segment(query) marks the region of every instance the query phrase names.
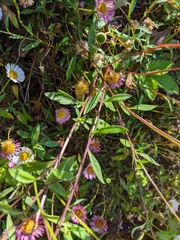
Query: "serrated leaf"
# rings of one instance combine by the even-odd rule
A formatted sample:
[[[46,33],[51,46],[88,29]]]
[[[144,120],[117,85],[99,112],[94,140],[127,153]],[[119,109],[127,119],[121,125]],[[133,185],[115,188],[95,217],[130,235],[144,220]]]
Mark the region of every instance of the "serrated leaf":
[[[60,90],[61,91],[55,92],[47,92],[46,91],[45,96],[54,101],[56,101],[63,105],[66,105],[75,104],[79,102],[71,96],[65,92]]]
[[[35,41],[37,42],[33,42],[26,45],[22,50],[23,51],[27,51],[31,49],[36,48],[40,43],[40,41]]]
[[[133,110],[146,111],[151,111],[153,109],[157,107],[157,105],[152,105],[144,104],[141,104],[137,105],[129,108]]]
[[[9,214],[13,216],[17,216],[21,214],[22,212],[18,210],[11,207],[7,202],[8,201],[3,200],[5,201],[1,201],[0,204],[0,211],[5,212],[3,213]]]
[[[178,94],[179,92],[179,90],[178,86],[171,76],[168,74],[164,74],[166,75],[160,75],[162,76],[157,75],[153,75],[153,77],[161,88],[162,88],[166,91],[172,93]]]
[[[90,161],[92,165],[92,167],[97,177],[101,183],[105,184],[102,174],[101,168],[98,161],[97,160],[90,150],[88,150],[88,154]]]
[[[153,99],[154,101],[156,97],[156,93],[151,91],[151,90],[158,91],[158,85],[156,81],[153,77],[154,76],[147,76],[141,83],[144,88],[145,88],[144,90],[145,94],[149,97],[149,99],[153,101]]]
[[[133,97],[129,94],[117,94],[109,98],[104,100],[104,102],[110,102],[117,101],[121,101],[131,98],[129,97]]]
[[[28,183],[26,184],[34,182],[36,179],[36,178],[27,172],[17,168],[12,168],[14,169],[8,169],[9,172],[12,177],[17,181],[23,183]]]
[[[85,109],[84,110],[84,114],[86,114],[92,110],[92,109],[96,107],[97,103],[98,103],[100,98],[101,98],[102,94],[102,91],[97,92],[93,97],[89,98],[91,99],[87,102]]]
[[[4,110],[0,109],[0,117],[2,117],[10,119],[14,119],[14,118],[11,114]]]
[[[148,161],[157,166],[160,166],[152,157],[147,154],[138,152],[138,156],[139,155],[144,158]]]
[[[163,70],[170,69],[172,67],[173,63],[172,61],[168,60],[155,60],[150,62],[146,65],[147,71],[150,71]],[[160,73],[163,74],[164,76],[164,73]]]
[[[114,125],[110,125],[110,126],[102,128],[99,129],[94,131],[93,134],[114,134],[122,132],[124,132],[128,131],[128,129],[122,126]]]
[[[68,80],[73,72],[75,67],[77,56],[77,54],[75,54],[70,61],[69,64],[68,68],[66,72],[66,80]]]

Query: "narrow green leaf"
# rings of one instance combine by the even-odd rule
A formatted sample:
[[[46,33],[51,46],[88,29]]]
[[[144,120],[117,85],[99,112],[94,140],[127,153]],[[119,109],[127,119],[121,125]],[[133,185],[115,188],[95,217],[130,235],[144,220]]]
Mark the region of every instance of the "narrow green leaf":
[[[133,110],[146,111],[151,111],[153,109],[157,107],[157,105],[152,105],[144,104],[141,104],[137,105],[129,108]]]
[[[40,133],[40,124],[37,124],[33,129],[31,135],[31,141],[33,147],[37,142],[38,142]]]
[[[139,155],[144,158],[148,161],[157,166],[160,166],[152,157],[147,154],[143,153],[139,153],[138,151],[138,155]]]
[[[24,51],[28,51],[29,50],[37,47],[40,43],[39,39],[38,41],[27,44],[22,50]]]
[[[93,97],[92,96],[86,105],[86,106],[84,110],[84,114],[86,114],[92,110],[92,109],[96,107],[97,103],[98,103],[100,98],[101,98],[102,94],[102,91],[97,92]]]
[[[17,181],[23,183],[28,183],[26,184],[34,182],[36,179],[36,178],[27,172],[17,168],[16,166],[16,168],[8,169],[9,172],[12,177]]]
[[[40,144],[44,146],[52,148],[55,147],[59,147],[60,146],[58,142],[54,141],[49,141],[45,140],[47,141],[41,141]]]
[[[27,126],[27,120],[24,115],[25,114],[20,113],[22,112],[16,111],[15,113],[18,120],[26,126]]]
[[[23,171],[29,172],[32,173],[30,172],[38,171],[46,169],[53,163],[52,161],[42,162],[34,162],[36,161],[27,163],[21,165]]]
[[[16,240],[15,233],[16,229],[15,231],[15,227],[11,217],[9,213],[7,216],[6,223],[6,229],[8,229],[8,237],[10,237],[5,239]]]
[[[130,94],[117,94],[103,101],[106,102],[121,101],[128,99],[132,97]]]
[[[94,131],[93,134],[114,134],[128,131],[128,129],[122,126],[114,125],[110,125],[112,126],[105,127]]]
[[[9,19],[10,17],[11,22],[14,26],[14,27],[18,28],[18,22],[16,16],[13,12],[9,11],[8,13]]]
[[[79,102],[71,96],[65,92],[60,90],[61,91],[55,92],[47,92],[46,91],[45,96],[54,101],[56,101],[63,105],[66,105],[75,104]]]
[[[66,80],[68,80],[73,72],[75,67],[77,56],[77,54],[75,54],[70,61],[69,64],[68,68],[66,72]]]
[[[5,196],[14,190],[14,189],[15,188],[12,187],[8,188],[4,190],[0,193],[0,199],[4,198]]]
[[[24,139],[30,139],[31,137],[29,133],[27,132],[21,131],[17,131],[17,134]]]
[[[0,211],[5,212],[3,213],[9,214],[13,216],[17,216],[21,214],[22,212],[16,209],[11,207],[7,202],[8,201],[3,200],[5,201],[1,201],[0,204]]]
[[[57,194],[63,197],[67,197],[69,193],[68,194],[68,190],[67,192],[64,187],[58,182],[55,183],[50,186],[51,190],[55,192]]]
[[[8,37],[11,39],[20,39],[25,38],[23,36],[16,34],[12,34],[12,35]]]
[[[0,109],[0,117],[2,117],[10,119],[14,119],[14,118],[11,114],[4,110]]]
[[[120,139],[120,142],[126,147],[131,147],[131,143],[126,139]]]
[[[97,177],[101,183],[105,184],[102,174],[101,168],[98,161],[97,160],[90,150],[88,150],[88,153],[90,161],[92,165],[92,167]]]
[[[47,184],[51,184],[56,182],[57,180],[64,181],[71,181],[76,177],[70,172],[68,172],[63,170],[55,169],[51,169],[49,177],[47,181]]]

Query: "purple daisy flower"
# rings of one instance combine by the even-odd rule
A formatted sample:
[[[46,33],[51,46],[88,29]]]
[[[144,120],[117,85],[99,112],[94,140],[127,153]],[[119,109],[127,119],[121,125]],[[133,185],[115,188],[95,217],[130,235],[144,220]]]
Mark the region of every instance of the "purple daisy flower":
[[[92,167],[92,164],[90,163],[83,172],[84,177],[87,179],[93,180],[91,179],[96,178],[96,175]]]
[[[72,207],[72,212],[80,219],[81,219],[82,222],[86,222],[85,221],[87,217],[85,209],[81,206],[80,205],[76,205]],[[72,213],[71,215],[71,218],[72,222],[73,222],[78,224],[79,222]]]
[[[113,89],[116,87],[120,87],[123,86],[123,85],[125,81],[125,77],[122,73],[122,72],[117,73],[113,71],[112,70],[109,74],[109,77],[108,75],[107,80],[110,84],[110,88]]]
[[[45,227],[44,222],[42,217],[41,216],[36,224],[36,216],[34,216],[27,219],[21,224],[17,226],[16,227],[16,232],[15,234],[17,238],[15,239],[18,240],[35,240],[43,235],[45,231]]]
[[[101,148],[101,146],[98,141],[94,140],[91,140],[89,147],[89,148],[92,152],[96,153],[100,152]]]
[[[9,160],[14,156],[21,150],[21,146],[20,142],[17,142],[19,141],[13,139],[12,137],[11,139],[3,141],[2,143],[1,141],[1,148],[2,152],[0,153],[0,157],[9,159]]]
[[[99,234],[103,234],[101,233],[106,232],[108,228],[106,220],[102,217],[98,216],[95,215],[92,219],[94,221],[90,222],[90,226],[94,229],[98,229],[97,233],[98,232]]]
[[[98,18],[103,18],[106,22],[110,22],[112,19],[115,13],[115,8],[114,1],[110,0],[95,0],[96,5],[95,10],[98,14]]]
[[[56,122],[60,124],[63,124],[69,120],[71,116],[70,113],[70,111],[66,108],[61,108],[55,111],[56,117]]]

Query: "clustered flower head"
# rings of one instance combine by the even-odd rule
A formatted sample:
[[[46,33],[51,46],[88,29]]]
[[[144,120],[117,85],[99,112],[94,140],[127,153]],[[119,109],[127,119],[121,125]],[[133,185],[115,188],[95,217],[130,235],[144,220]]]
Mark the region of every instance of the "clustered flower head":
[[[62,107],[62,108],[56,110],[55,112],[56,118],[56,122],[60,124],[63,124],[69,120],[71,116],[70,113],[70,111],[66,108]]]
[[[18,83],[23,82],[25,79],[25,75],[23,70],[17,65],[8,63],[9,64],[5,65],[7,77],[9,77],[13,82]]]
[[[76,84],[74,85],[75,93],[77,99],[81,99],[85,94],[89,92],[89,83],[83,79],[81,80]]]
[[[14,168],[15,166],[29,162],[32,162],[34,159],[34,155],[31,149],[27,147],[21,147],[21,143],[18,141],[12,138],[1,142],[1,148],[2,152],[0,153],[0,157],[8,159],[8,167],[10,168]]]
[[[35,240],[43,235],[45,231],[45,227],[44,222],[42,217],[41,216],[36,224],[36,216],[34,216],[27,219],[21,224],[16,227],[16,233],[15,231],[16,239],[17,240]]]
[[[84,58],[88,58],[88,54],[89,50],[88,42],[86,41],[81,40],[77,42],[76,45],[76,52],[77,54],[82,56]]]
[[[94,178],[95,180],[96,176],[96,175],[92,167],[92,166],[91,162],[85,169],[83,172],[84,177],[87,179],[92,180]]]
[[[96,215],[91,219],[94,221],[90,222],[90,226],[94,229],[100,234],[101,234],[106,231],[107,231],[108,228],[106,220],[102,217],[100,216],[96,216]]]
[[[151,31],[152,31],[155,25],[151,18],[147,17],[148,18],[144,19],[143,25]]]
[[[110,69],[109,68],[109,73],[106,79],[110,84],[111,89],[115,89],[114,88],[123,86],[123,85],[125,81],[125,77],[122,73],[122,72],[117,73],[114,71]]]
[[[26,8],[33,5],[34,3],[34,1],[32,0],[19,0],[20,5],[22,5],[24,9],[25,8]]]
[[[107,22],[110,22],[114,16],[115,12],[115,8],[114,1],[110,0],[95,0],[95,5],[96,3],[95,10],[96,12],[97,10],[98,16],[99,19],[103,19]]]
[[[90,141],[89,150],[90,150],[95,153],[96,153],[100,152],[101,148],[101,146],[97,140],[92,140]]]
[[[80,205],[76,205],[72,207],[72,211],[82,222],[86,222],[85,221],[87,217],[85,209]],[[71,214],[71,218],[72,222],[77,223],[79,223],[78,218],[77,220],[73,214]]]

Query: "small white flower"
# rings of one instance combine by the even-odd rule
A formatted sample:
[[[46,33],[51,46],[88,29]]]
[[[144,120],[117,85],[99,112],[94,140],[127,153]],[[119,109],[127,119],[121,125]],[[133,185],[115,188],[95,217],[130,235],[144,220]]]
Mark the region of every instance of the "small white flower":
[[[30,148],[26,147],[22,147],[20,151],[10,159],[10,162],[15,166],[29,162],[32,162],[34,160],[34,156],[32,150]]]
[[[19,0],[20,4],[21,5],[25,8],[26,8],[33,5],[34,3],[34,1],[32,0]]]
[[[178,235],[172,240],[180,240],[180,235]]]
[[[6,73],[8,78],[9,77],[13,82],[17,83],[22,82],[25,80],[25,75],[23,70],[17,65],[8,63],[5,67],[6,69]]]
[[[169,204],[174,212],[176,212],[178,209],[179,204],[177,200],[176,199],[172,199],[168,201]],[[166,208],[167,210],[167,205]]]
[[[2,9],[1,7],[0,9],[0,21],[1,21],[3,16]]]

